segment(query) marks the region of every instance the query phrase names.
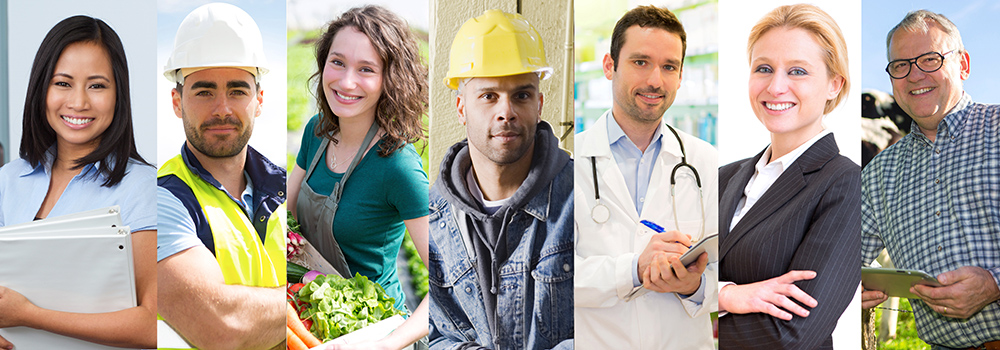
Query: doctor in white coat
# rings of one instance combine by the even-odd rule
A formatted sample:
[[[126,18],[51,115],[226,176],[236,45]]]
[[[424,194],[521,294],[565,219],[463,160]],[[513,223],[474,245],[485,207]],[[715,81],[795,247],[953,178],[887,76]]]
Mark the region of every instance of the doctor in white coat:
[[[662,119],[663,112],[670,106],[680,85],[685,36],[682,26],[668,10],[642,5],[630,11],[617,24],[612,39],[612,52],[604,57],[604,75],[613,82],[614,107],[597,120],[592,127],[576,136],[575,191],[575,333],[577,349],[713,349],[710,313],[717,310],[717,263],[708,264],[705,256],[687,268],[675,261],[691,242],[718,232],[717,152],[710,144],[680,131],[672,130]],[[671,194],[671,172],[683,159],[696,170],[702,186],[699,190],[695,173],[688,167],[680,167],[673,176],[676,184]],[[641,223],[642,219],[654,222],[669,232],[657,234]]]

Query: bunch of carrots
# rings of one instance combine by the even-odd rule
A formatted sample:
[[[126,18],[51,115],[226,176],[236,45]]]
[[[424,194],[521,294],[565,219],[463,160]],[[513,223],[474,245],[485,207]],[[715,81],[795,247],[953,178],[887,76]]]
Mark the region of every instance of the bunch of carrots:
[[[306,350],[321,345],[321,341],[312,334],[299,318],[298,313],[293,305],[289,302],[287,305],[286,319],[287,347],[290,350]]]

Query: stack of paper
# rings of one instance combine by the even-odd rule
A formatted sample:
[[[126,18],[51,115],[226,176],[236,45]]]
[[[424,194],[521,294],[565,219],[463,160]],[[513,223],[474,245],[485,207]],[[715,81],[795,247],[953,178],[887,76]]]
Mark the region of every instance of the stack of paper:
[[[60,311],[82,313],[112,312],[137,306],[130,228],[122,225],[118,206],[106,208],[0,228],[0,285],[15,290],[39,307]],[[0,328],[0,335],[13,343],[18,350],[50,349],[117,349],[25,327]]]

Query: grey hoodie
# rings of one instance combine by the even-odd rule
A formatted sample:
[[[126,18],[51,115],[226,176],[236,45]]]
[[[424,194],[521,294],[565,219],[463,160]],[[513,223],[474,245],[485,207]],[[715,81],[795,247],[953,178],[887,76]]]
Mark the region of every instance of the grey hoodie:
[[[440,188],[441,195],[457,210],[465,215],[464,219],[472,232],[466,232],[466,240],[471,238],[476,256],[476,269],[486,309],[491,331],[497,335],[497,294],[499,286],[499,269],[509,257],[508,245],[517,245],[521,238],[523,232],[507,232],[507,224],[511,222],[511,217],[552,181],[570,160],[569,154],[558,148],[558,142],[549,124],[543,120],[537,126],[535,133],[535,144],[529,173],[518,189],[501,208],[491,215],[486,213],[479,202],[469,193],[466,175],[472,163],[469,153],[468,140],[463,140],[450,147],[441,164],[441,171],[436,185]]]

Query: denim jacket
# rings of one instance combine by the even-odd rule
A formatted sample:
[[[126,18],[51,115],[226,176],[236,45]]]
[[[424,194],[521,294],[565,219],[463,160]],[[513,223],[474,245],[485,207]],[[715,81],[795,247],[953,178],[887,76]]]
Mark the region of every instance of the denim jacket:
[[[510,257],[500,266],[500,288],[497,299],[498,334],[491,333],[478,280],[475,252],[471,247],[465,215],[449,203],[441,194],[437,184],[430,191],[429,269],[430,275],[430,340],[432,349],[478,349],[482,347],[498,350],[505,349],[572,349],[574,332],[573,315],[573,274],[574,266],[573,243],[573,165],[570,161],[548,185],[516,212],[508,226],[508,232],[524,232],[517,246],[510,249]]]

